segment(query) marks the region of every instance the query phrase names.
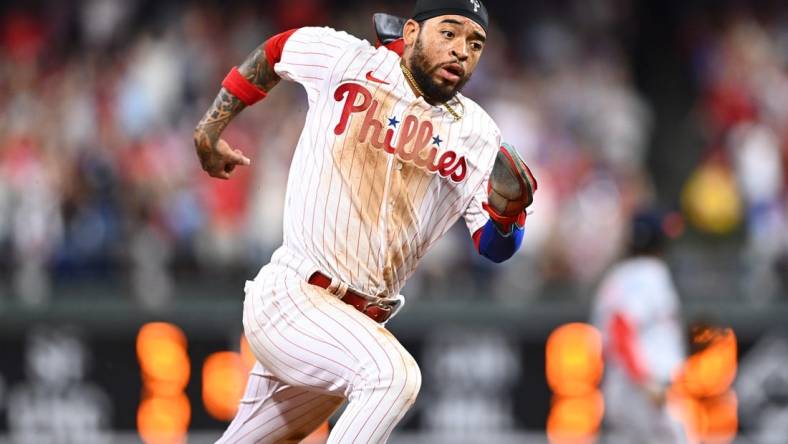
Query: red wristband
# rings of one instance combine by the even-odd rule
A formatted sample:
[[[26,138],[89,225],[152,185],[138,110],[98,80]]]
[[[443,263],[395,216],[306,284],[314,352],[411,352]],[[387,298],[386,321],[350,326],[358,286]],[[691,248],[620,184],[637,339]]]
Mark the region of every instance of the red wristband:
[[[523,211],[514,216],[504,216],[497,213],[487,202],[483,202],[482,205],[483,209],[487,212],[491,219],[505,232],[510,232],[513,224],[521,228],[524,227],[527,214]]]
[[[226,90],[236,97],[247,106],[250,106],[265,98],[267,94],[264,90],[253,84],[248,80],[238,71],[237,67],[233,67],[224,79],[222,85]]]

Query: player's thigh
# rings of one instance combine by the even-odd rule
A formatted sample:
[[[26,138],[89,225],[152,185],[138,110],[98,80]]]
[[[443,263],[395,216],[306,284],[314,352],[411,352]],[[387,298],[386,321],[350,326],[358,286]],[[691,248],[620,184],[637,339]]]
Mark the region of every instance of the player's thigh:
[[[343,443],[348,442],[385,442],[392,430],[415,401],[421,386],[421,373],[415,360],[391,333],[381,326],[351,307],[336,299],[320,295],[314,301],[316,307],[328,314],[331,321],[329,330],[343,343],[353,344],[358,363],[358,376],[354,381],[348,398],[350,403],[332,432],[329,442]]]
[[[388,376],[397,374],[414,375],[411,379],[420,378],[415,360],[386,329],[320,287],[310,285],[302,280],[274,274],[264,275],[247,290],[244,314],[244,324],[251,347],[258,359],[273,373],[288,384],[348,396],[357,386],[381,383]]]
[[[311,314],[320,315],[324,321],[324,330],[331,335],[333,341],[346,347],[354,363],[355,376],[351,381],[351,386],[347,396],[361,389],[375,389],[415,396],[421,383],[421,373],[415,360],[393,335],[385,328],[354,308],[319,288],[305,284],[310,306]]]
[[[343,402],[343,398],[324,394],[297,387],[292,387],[280,381],[258,362],[251,372],[244,395],[239,404],[238,412],[226,431],[217,443],[221,444],[240,443],[296,443],[301,441],[332,415]]]
[[[357,373],[358,362],[352,346],[339,339],[328,328],[329,318],[309,302],[310,296],[305,294],[311,287],[296,276],[275,271],[262,274],[257,280],[247,285],[244,307],[244,327],[251,349],[258,360],[273,374],[287,384],[329,394],[345,396]]]

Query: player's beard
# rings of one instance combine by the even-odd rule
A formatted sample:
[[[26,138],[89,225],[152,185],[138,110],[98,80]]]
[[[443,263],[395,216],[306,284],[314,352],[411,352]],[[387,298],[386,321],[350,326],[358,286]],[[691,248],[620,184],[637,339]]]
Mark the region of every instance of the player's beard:
[[[435,81],[433,75],[435,71],[441,68],[441,65],[432,66],[424,50],[421,40],[420,34],[414,46],[413,52],[409,60],[410,70],[415,80],[428,100],[438,102],[449,102],[456,94],[460,92],[470,78],[470,74],[464,76],[454,86],[448,85],[442,85]]]

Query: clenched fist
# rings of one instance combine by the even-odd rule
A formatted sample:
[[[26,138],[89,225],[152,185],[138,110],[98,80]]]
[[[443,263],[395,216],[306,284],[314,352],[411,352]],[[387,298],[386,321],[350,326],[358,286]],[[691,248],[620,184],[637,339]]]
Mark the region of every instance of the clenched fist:
[[[201,137],[198,133],[195,137],[195,147],[203,169],[212,177],[227,180],[237,165],[248,166],[252,162],[240,150],[231,148],[227,142],[220,138],[213,147],[208,137]]]

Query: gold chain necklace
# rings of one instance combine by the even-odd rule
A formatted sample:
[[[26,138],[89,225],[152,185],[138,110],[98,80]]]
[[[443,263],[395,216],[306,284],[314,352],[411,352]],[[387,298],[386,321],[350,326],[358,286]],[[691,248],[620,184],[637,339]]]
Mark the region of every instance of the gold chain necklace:
[[[410,70],[405,66],[404,61],[400,61],[400,66],[409,84],[422,96],[426,99],[427,97],[418,85]],[[441,102],[448,112],[454,117],[455,121],[459,121],[463,116],[458,113],[446,102]]]

